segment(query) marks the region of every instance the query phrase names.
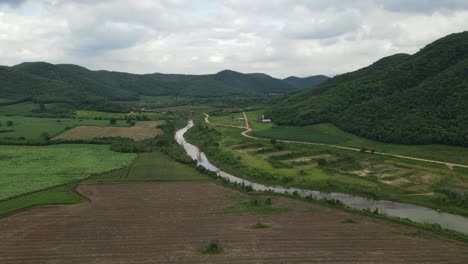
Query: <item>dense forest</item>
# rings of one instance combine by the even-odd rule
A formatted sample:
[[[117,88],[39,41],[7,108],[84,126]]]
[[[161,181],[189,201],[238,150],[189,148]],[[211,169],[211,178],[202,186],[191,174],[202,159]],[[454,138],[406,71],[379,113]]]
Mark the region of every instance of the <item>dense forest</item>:
[[[330,77],[323,75],[314,75],[316,76],[304,77],[304,78],[293,76],[288,77],[284,79],[283,80],[291,85],[301,89],[306,88],[312,87],[322,83],[330,79]]]
[[[152,96],[174,96],[178,98],[211,98],[242,97],[246,98],[259,97],[267,97],[271,95],[284,94],[300,89],[284,81],[265,74],[257,73],[247,74],[226,70],[214,74],[204,75],[164,74],[159,73],[149,74],[133,74],[120,72],[102,71],[92,71],[77,65],[63,64],[56,65],[43,62],[34,62],[32,63],[23,63],[12,67],[0,66],[0,99],[12,101],[20,101],[29,100],[39,103],[66,103],[78,106],[88,106],[108,104],[112,101],[137,101],[141,95]]]
[[[399,54],[384,58],[365,68],[349,73],[337,76],[315,87],[296,92],[275,101],[268,114],[275,123],[283,125],[306,125],[330,122],[347,131],[365,137],[386,142],[409,144],[427,144],[438,143],[464,146],[468,146],[468,31],[447,36],[428,45],[413,55]]]

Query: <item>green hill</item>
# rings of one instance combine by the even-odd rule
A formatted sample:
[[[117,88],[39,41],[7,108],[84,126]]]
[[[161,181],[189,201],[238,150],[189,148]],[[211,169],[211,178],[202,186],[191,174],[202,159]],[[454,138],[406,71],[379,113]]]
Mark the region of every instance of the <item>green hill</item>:
[[[450,35],[434,42],[413,55],[399,54],[384,58],[365,68],[333,78],[313,88],[296,92],[275,102],[273,107],[268,114],[276,123],[286,125],[306,125],[330,122],[347,131],[365,137],[386,142],[410,144],[426,144],[437,143],[468,146],[468,32]]]
[[[294,76],[290,76],[282,80],[297,88],[302,89],[307,88],[318,85],[330,79],[330,77],[323,75],[317,75],[313,76],[302,78]]]
[[[165,74],[156,73],[143,75],[108,71],[92,71],[80,66],[67,64],[60,64],[56,65],[43,62],[24,63],[11,67],[1,67],[2,86],[9,89],[2,89],[0,97],[10,99],[30,97],[37,99],[49,94],[48,100],[63,101],[64,98],[75,101],[69,94],[78,92],[84,97],[92,97],[115,101],[131,101],[138,100],[140,95],[156,96],[165,95],[198,98],[207,98],[233,96],[260,96],[272,94],[285,94],[299,89],[283,81],[264,74],[245,74],[227,70],[215,74],[201,75]]]

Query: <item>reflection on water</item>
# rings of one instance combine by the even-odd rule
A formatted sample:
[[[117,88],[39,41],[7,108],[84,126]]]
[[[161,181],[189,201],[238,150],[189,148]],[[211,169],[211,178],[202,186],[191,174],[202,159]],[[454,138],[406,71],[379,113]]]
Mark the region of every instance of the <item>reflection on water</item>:
[[[434,224],[438,224],[442,227],[463,233],[468,235],[468,218],[461,216],[445,213],[441,213],[432,209],[415,205],[382,200],[375,200],[347,194],[339,193],[325,193],[317,191],[306,190],[294,188],[286,188],[279,186],[268,186],[248,181],[222,171],[209,162],[205,154],[196,147],[185,140],[184,135],[193,125],[193,121],[189,121],[186,127],[177,131],[175,135],[176,141],[183,146],[189,156],[193,159],[198,161],[198,165],[202,166],[208,170],[216,173],[221,177],[235,183],[242,184],[246,186],[250,186],[257,191],[270,191],[283,194],[292,194],[296,192],[303,197],[311,196],[316,199],[335,199],[350,207],[357,209],[370,209],[373,211],[377,209],[379,213],[394,217],[407,218],[415,222]]]

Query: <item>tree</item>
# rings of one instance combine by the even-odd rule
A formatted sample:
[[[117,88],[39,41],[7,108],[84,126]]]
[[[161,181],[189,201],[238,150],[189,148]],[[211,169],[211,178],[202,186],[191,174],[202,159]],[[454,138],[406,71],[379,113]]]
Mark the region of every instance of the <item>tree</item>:
[[[39,106],[39,111],[41,112],[45,112],[46,111],[46,107],[45,104],[41,103]]]
[[[50,140],[51,137],[50,136],[48,132],[42,132],[40,136],[42,139],[46,140]]]
[[[115,125],[117,122],[118,121],[114,118],[111,118],[109,121],[109,122],[111,125]]]
[[[9,120],[7,120],[6,123],[7,126],[12,126],[13,125],[13,121]]]

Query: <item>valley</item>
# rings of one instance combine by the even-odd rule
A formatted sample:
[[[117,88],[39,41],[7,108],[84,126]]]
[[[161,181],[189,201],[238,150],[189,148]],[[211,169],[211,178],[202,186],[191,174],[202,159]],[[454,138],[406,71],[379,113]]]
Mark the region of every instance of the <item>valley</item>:
[[[77,65],[30,62],[0,68],[0,263],[297,263],[411,263],[466,263],[468,259],[468,172],[466,76],[467,32],[448,35],[412,55],[400,54],[384,58],[365,68],[331,78],[322,76],[276,78],[262,73],[242,73],[225,69],[213,74],[140,74],[91,70]],[[445,48],[452,52],[439,53]]]

